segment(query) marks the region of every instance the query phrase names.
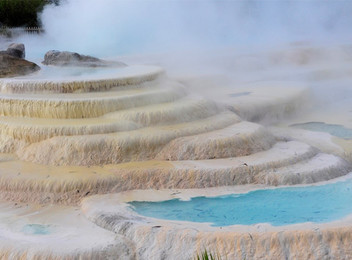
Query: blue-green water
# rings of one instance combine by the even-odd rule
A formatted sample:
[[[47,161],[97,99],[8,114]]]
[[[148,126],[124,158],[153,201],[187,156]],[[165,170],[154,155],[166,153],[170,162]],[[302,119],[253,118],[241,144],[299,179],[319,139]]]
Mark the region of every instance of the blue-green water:
[[[25,234],[30,235],[46,235],[50,233],[49,228],[50,227],[46,225],[36,224],[27,224],[22,228],[22,232]]]
[[[329,133],[332,135],[345,139],[352,139],[352,129],[346,128],[345,127],[341,125],[331,124],[326,124],[322,122],[307,122],[309,123],[295,124],[290,126],[300,128],[312,131],[325,132]]]
[[[238,224],[243,225],[249,225],[259,223],[269,223],[275,226],[307,222],[318,222],[316,223],[328,222],[342,218],[352,213],[352,180],[319,186],[283,188],[262,190],[253,191],[245,194],[234,194],[216,197],[197,197],[193,198],[189,201],[181,201],[177,199],[159,202],[131,202],[130,204],[136,212],[142,215],[162,219],[198,222],[210,222],[214,226],[225,226]]]
[[[249,95],[252,93],[250,92],[237,92],[239,93],[234,93],[228,95],[231,97],[239,97]]]

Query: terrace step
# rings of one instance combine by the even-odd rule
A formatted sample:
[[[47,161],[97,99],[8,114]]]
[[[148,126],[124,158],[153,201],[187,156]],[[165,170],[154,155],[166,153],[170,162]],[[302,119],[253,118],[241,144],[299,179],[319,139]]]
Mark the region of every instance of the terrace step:
[[[63,93],[83,92],[100,91],[105,91],[115,87],[131,86],[155,80],[165,73],[161,68],[153,66],[129,66],[119,69],[113,68],[114,75],[112,76],[111,69],[99,69],[100,75],[95,67],[94,70],[88,68],[82,69],[76,74],[81,74],[83,75],[68,76],[70,75],[57,76],[57,74],[61,72],[66,73],[62,67],[60,71],[57,67],[54,75],[50,75],[48,79],[45,78],[45,74],[37,78],[35,76],[23,78],[20,77],[12,79],[0,79],[0,89],[2,93],[36,93],[40,92]],[[103,78],[107,76],[109,78]]]
[[[155,162],[155,166],[144,162],[134,162],[116,165],[113,170],[123,179],[115,186],[116,191],[135,189],[147,189],[198,188],[252,184],[258,183],[258,176],[263,172],[268,170],[296,164],[301,161],[311,158],[317,154],[318,150],[306,144],[294,141],[288,142],[280,142],[274,145],[271,149],[246,156],[231,158],[204,160],[169,161],[170,164],[166,167],[162,164]]]
[[[304,111],[305,107],[310,104],[309,100],[310,94],[309,88],[301,83],[297,82],[277,81],[255,81],[257,82],[240,84],[234,89],[232,85],[228,86],[224,86],[210,90],[204,95],[206,95],[222,102],[222,103],[227,105],[245,120],[253,122],[268,124],[269,123],[276,122],[293,115],[300,111]],[[199,83],[196,85],[203,85]]]
[[[256,183],[266,184],[271,185],[284,185],[307,184],[314,183],[320,181],[324,181],[339,177],[344,175],[352,170],[351,165],[341,158],[330,154],[319,153],[314,157],[304,161],[295,164],[282,167],[275,169],[271,169],[261,172],[256,178]]]
[[[101,118],[73,119],[51,119],[51,120],[40,118],[30,118],[22,117],[24,118],[8,117],[0,117],[0,135],[8,136],[14,139],[18,139],[30,143],[38,142],[56,136],[88,135],[97,134],[101,134],[124,131],[128,131],[138,129],[140,126],[135,123],[130,121],[126,121]]]
[[[199,120],[171,125],[166,125],[143,128],[135,130],[108,134],[91,135],[61,136],[56,137],[32,144],[24,148],[17,151],[17,155],[23,160],[30,161],[42,164],[61,165],[99,165],[104,164],[153,159],[167,143],[178,137],[200,134],[211,131],[223,128],[240,121],[239,117],[236,114],[226,111],[217,115]]]
[[[160,153],[156,157],[156,159],[163,160],[169,160],[173,161],[180,160],[196,160],[244,156],[261,151],[269,149],[276,141],[274,137],[262,126],[254,123],[246,122],[240,122],[222,129],[196,135],[178,138],[172,141],[162,149]]]
[[[142,107],[138,107],[109,113],[104,115],[104,118],[108,118],[110,119],[131,121],[144,126],[149,126],[161,124],[172,124],[197,120],[215,115],[223,110],[215,102],[197,97],[189,96],[169,103],[161,103]]]
[[[0,94],[0,116],[21,117],[54,118],[68,119],[71,118],[90,118],[99,117],[107,113],[119,110],[127,109],[133,107],[143,106],[160,103],[171,102],[183,97],[187,94],[181,85],[177,84],[172,84],[163,88],[145,88],[121,91],[115,91],[99,92],[76,94],[78,93],[62,94],[30,94],[26,95],[20,94]]]
[[[77,204],[85,196],[137,189],[163,189],[186,188],[201,188],[256,183],[256,176],[269,169],[295,164],[313,157],[317,154],[317,150],[303,143],[293,141],[289,142],[280,142],[276,144],[269,150],[242,157],[209,160],[189,161],[152,161],[134,162],[111,165],[86,167],[82,166],[58,166],[40,165],[28,162],[9,160],[0,162],[0,198],[3,199],[28,202]]]

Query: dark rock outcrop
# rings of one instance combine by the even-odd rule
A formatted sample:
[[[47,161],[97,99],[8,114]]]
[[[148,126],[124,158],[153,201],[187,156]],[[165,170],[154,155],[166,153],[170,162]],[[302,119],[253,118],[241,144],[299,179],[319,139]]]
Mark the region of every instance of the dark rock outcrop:
[[[12,43],[12,45],[11,43],[6,51],[0,51],[0,54],[5,54],[18,58],[24,59],[25,57],[25,49],[24,44],[22,44]]]
[[[90,67],[94,67],[117,66],[127,66],[123,63],[117,62],[112,62],[106,61],[90,56],[83,55],[73,52],[64,51],[62,52],[55,50],[51,50],[46,53],[44,59],[43,64],[45,65],[64,66],[73,66]]]
[[[6,52],[8,55],[23,59],[25,58],[25,48],[24,44],[20,43],[11,43],[6,51]]]
[[[40,67],[36,64],[32,62],[7,54],[6,51],[2,51],[4,52],[0,52],[0,78],[20,76],[32,73],[36,71],[40,70]]]

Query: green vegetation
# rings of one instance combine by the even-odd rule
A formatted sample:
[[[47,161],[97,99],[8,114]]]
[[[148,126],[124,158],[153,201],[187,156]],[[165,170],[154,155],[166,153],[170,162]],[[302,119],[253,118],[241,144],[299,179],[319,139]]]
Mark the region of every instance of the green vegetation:
[[[29,27],[36,27],[40,26],[40,22],[38,19],[38,12],[41,12],[46,4],[53,4],[58,5],[60,0],[0,0],[0,26],[15,27],[20,27],[24,26]]]
[[[220,256],[218,255],[215,256],[215,255],[210,252],[209,253],[206,249],[199,255],[198,253],[197,256],[193,259],[196,260],[221,260]]]

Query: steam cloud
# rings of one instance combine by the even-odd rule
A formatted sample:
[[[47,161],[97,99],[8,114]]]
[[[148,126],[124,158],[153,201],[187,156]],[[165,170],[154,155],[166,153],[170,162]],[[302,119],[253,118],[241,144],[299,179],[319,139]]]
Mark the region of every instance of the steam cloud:
[[[352,1],[267,1],[195,0],[64,0],[60,7],[50,6],[45,8],[41,17],[50,45],[50,49],[70,50],[100,56],[147,52],[169,52],[185,49],[207,49],[230,46],[261,45],[303,40],[324,41],[351,37],[347,33],[352,25]]]

